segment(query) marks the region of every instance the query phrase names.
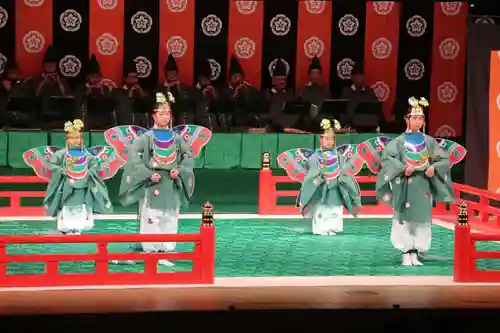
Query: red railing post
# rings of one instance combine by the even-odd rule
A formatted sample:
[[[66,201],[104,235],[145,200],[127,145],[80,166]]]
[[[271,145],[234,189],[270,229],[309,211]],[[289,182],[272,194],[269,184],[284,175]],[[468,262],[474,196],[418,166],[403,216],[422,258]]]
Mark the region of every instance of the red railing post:
[[[196,261],[201,260],[201,279],[204,284],[214,284],[215,268],[215,247],[216,241],[213,212],[213,206],[207,201],[203,206],[202,222],[200,226],[201,246],[201,257]]]
[[[454,282],[469,282],[471,278],[471,273],[473,269],[472,247],[473,245],[471,235],[471,229],[468,223],[468,208],[464,201],[459,205],[458,222],[455,226],[454,237]]]
[[[2,281],[5,280],[7,276],[7,254],[6,243],[4,242],[0,242],[0,282],[4,282]]]
[[[9,207],[13,214],[13,216],[19,216],[17,215],[21,213],[21,192],[20,192],[10,191],[12,192],[8,192],[10,202]]]
[[[480,221],[484,223],[488,223],[489,221],[489,212],[486,210],[489,205],[489,198],[484,195],[480,195],[479,204],[479,217]]]
[[[276,205],[276,188],[273,180],[273,176],[272,171],[270,167],[270,155],[267,151],[262,154],[262,166],[259,174],[258,209],[258,213],[261,215],[268,215],[273,213],[275,209],[274,208]]]
[[[108,269],[109,265],[108,258],[108,243],[106,242],[101,242],[97,243],[97,255],[98,259],[97,259],[95,264],[96,268],[96,273],[97,275],[102,277],[108,274]]]

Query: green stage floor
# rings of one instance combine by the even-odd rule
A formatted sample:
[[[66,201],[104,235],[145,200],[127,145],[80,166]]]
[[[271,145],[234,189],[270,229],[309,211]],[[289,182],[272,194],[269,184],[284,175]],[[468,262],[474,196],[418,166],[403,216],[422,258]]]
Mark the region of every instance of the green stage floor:
[[[345,233],[331,237],[325,236],[316,236],[309,233],[309,222],[302,220],[253,219],[237,220],[226,219],[216,221],[217,234],[216,277],[287,276],[401,276],[417,275],[424,276],[437,276],[452,275],[453,232],[438,226],[433,226],[433,245],[430,259],[424,261],[425,267],[401,267],[399,252],[393,249],[389,240],[390,224],[389,219],[377,219],[345,220]],[[8,247],[8,254],[42,253],[94,253],[95,245],[51,244],[49,245],[13,245]],[[28,221],[17,222],[0,222],[0,235],[19,235],[48,234],[55,229],[55,222]],[[135,233],[138,229],[137,221],[128,220],[96,221],[96,227],[89,233],[96,234],[112,234]],[[9,274],[30,274],[43,272],[43,263],[15,263],[8,266]],[[63,273],[78,272],[88,272],[93,270],[94,263],[62,263],[59,268]],[[199,220],[182,220],[180,233],[197,233],[199,229]],[[142,271],[142,265],[110,264],[110,271]],[[174,268],[161,267],[161,271],[182,271],[191,270],[191,262],[178,262]],[[110,252],[125,252],[132,251],[133,244],[110,244]],[[500,269],[500,261],[485,260],[477,265],[482,269]],[[478,249],[483,250],[500,250],[499,243],[478,243]],[[190,243],[180,243],[177,250],[183,252],[193,250]]]

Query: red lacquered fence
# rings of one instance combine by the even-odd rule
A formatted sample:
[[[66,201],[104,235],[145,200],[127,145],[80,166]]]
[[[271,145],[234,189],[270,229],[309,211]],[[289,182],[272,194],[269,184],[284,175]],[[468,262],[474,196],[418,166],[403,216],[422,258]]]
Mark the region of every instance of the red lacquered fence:
[[[459,206],[458,223],[455,227],[454,250],[454,281],[465,283],[490,282],[500,282],[500,270],[480,270],[477,266],[477,259],[500,259],[500,251],[477,251],[477,241],[500,242],[500,233],[484,233],[472,232],[472,228],[468,223],[469,210],[466,203],[464,202]]]
[[[116,285],[177,284],[214,284],[215,236],[215,228],[211,225],[201,224],[200,234],[154,235],[78,235],[66,236],[62,235],[52,236],[0,236],[0,287],[69,286]],[[191,242],[195,244],[193,252],[175,253],[109,253],[108,248],[109,243],[133,243],[136,242]],[[15,244],[81,244],[83,243],[96,243],[97,250],[95,254],[7,254],[7,246]],[[42,261],[45,265],[45,274],[7,274],[7,263],[30,263]],[[169,260],[192,260],[192,271],[184,272],[158,272],[158,263],[160,259]],[[59,262],[84,262],[86,261],[95,262],[95,271],[88,273],[72,273],[62,274],[59,270]],[[139,273],[131,272],[109,272],[109,262],[114,260],[121,261],[144,261],[144,271]]]
[[[9,205],[0,207],[0,216],[7,216],[11,217],[22,216],[41,216],[45,215],[44,211],[42,206],[21,206],[21,198],[38,198],[42,199],[45,195],[45,191],[0,191],[0,198],[9,198]],[[10,177],[6,176],[0,176],[0,184],[34,184],[47,183],[47,181],[36,176],[14,176]]]

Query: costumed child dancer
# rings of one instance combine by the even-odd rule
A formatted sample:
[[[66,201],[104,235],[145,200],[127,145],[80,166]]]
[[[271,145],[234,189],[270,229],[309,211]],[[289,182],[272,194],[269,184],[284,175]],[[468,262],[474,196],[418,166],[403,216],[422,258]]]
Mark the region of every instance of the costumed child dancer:
[[[89,148],[84,147],[82,130],[84,126],[83,122],[77,119],[72,122],[66,122],[64,128],[66,135],[66,148],[62,149],[52,146],[44,146],[31,149],[24,153],[24,160],[32,168],[38,176],[49,181],[43,204],[47,214],[57,218],[57,228],[60,233],[71,235],[78,234],[82,231],[91,229],[94,225],[93,213],[103,214],[112,212],[112,206],[104,180],[113,177],[120,167],[126,162],[118,156],[113,148],[106,146],[100,146]]]
[[[154,127],[150,130],[135,126],[119,126],[106,131],[105,136],[108,143],[119,151],[123,158],[128,160],[123,173],[119,194],[120,201],[125,207],[134,203],[139,203],[140,234],[176,234],[178,230],[179,211],[182,206],[187,207],[194,190],[194,158],[199,154],[201,149],[209,140],[212,133],[206,128],[194,125],[183,125],[172,128],[172,114],[170,103],[174,102],[173,96],[169,93],[165,96],[159,92],[156,96],[156,104],[153,111]],[[161,243],[141,243],[143,252],[163,252],[175,250],[176,244],[171,241]],[[159,264],[169,266],[175,265],[167,260],[160,260]]]
[[[425,134],[425,116],[423,108],[430,106],[425,98],[417,99],[413,97],[409,99],[410,107],[405,118],[407,126],[406,132],[392,140],[386,137],[379,137],[368,140],[358,146],[358,153],[366,162],[371,171],[377,174],[377,197],[391,205],[394,212],[391,235],[391,240],[394,247],[402,252],[402,266],[422,266],[419,255],[429,251],[431,244],[431,231],[433,202],[439,202],[450,203],[454,201],[450,168],[464,158],[466,151],[463,147],[452,141],[434,138]]]
[[[294,149],[281,153],[278,157],[278,164],[285,169],[289,177],[302,183],[298,201],[302,215],[306,218],[312,218],[312,230],[313,234],[330,236],[343,231],[343,207],[356,216],[361,204],[361,198],[359,186],[354,178],[360,171],[364,163],[355,153],[355,145],[343,145],[336,148],[336,141],[335,132],[329,120],[324,119],[320,124],[324,132],[320,138],[320,149],[315,150],[302,148]],[[340,123],[335,121],[336,129],[340,129]]]

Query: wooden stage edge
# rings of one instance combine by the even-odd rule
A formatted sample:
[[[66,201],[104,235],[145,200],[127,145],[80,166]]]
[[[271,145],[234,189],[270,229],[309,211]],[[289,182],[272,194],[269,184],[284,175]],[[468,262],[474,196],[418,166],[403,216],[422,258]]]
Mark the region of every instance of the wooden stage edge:
[[[386,309],[397,307],[402,309],[427,308],[441,309],[446,308],[500,308],[500,284],[457,284],[452,282],[452,277],[404,277],[345,276],[341,277],[271,277],[249,278],[217,278],[214,285],[129,286],[37,288],[0,289],[0,315],[31,314],[102,313],[147,312],[154,311],[218,310],[234,309],[239,310],[272,309]]]

